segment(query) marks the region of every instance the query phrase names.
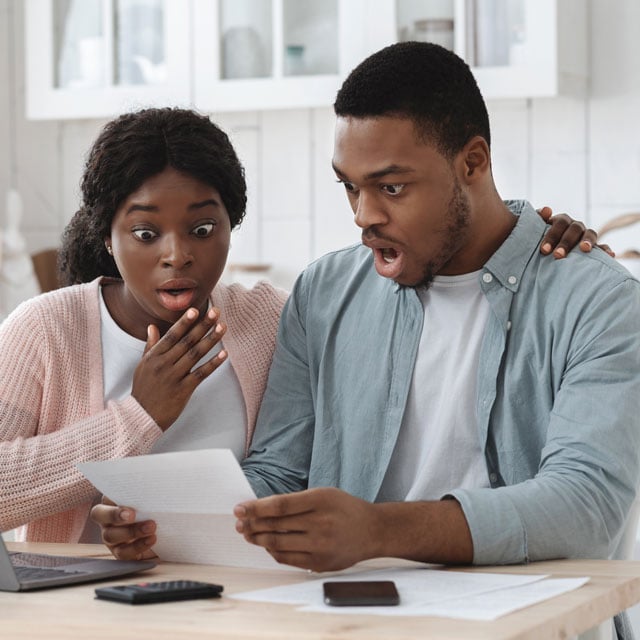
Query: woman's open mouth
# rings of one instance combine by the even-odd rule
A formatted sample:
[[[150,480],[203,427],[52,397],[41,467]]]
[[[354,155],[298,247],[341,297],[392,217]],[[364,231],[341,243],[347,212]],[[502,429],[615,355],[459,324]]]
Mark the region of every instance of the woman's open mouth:
[[[177,280],[164,283],[162,287],[157,289],[160,302],[167,310],[174,311],[183,311],[193,305],[197,289],[195,283],[190,281],[180,281]]]

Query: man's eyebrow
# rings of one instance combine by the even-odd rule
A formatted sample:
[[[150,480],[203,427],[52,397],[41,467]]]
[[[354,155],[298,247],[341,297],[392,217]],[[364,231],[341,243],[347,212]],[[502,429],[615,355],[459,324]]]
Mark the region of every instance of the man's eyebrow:
[[[133,212],[138,211],[156,213],[160,210],[157,205],[148,205],[137,203],[133,203],[128,208],[125,213],[125,216]],[[189,210],[199,210],[207,206],[220,207],[220,202],[216,199],[208,199],[203,201],[190,204],[188,207]]]
[[[364,179],[367,180],[374,180],[389,175],[413,173],[415,169],[411,167],[394,164],[391,164],[381,169],[365,174]],[[332,166],[337,175],[338,175],[342,178],[347,178],[340,170],[334,162]]]

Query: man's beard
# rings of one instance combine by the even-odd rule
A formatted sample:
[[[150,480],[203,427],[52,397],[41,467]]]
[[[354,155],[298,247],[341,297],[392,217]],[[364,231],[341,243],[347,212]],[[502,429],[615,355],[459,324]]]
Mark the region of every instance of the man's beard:
[[[470,222],[470,207],[468,199],[462,191],[457,177],[454,183],[453,193],[448,205],[446,217],[446,228],[445,243],[437,257],[427,263],[424,270],[422,279],[412,287],[428,289],[431,285],[435,276],[451,259],[465,242]]]

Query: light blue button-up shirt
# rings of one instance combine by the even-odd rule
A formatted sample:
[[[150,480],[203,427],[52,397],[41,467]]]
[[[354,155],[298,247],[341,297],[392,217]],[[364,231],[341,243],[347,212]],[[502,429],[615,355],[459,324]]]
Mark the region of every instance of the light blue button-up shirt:
[[[477,416],[478,436],[483,445],[491,487],[453,491],[469,522],[476,564],[514,563],[560,557],[607,557],[617,540],[640,478],[640,283],[598,248],[587,255],[577,250],[561,261],[540,255],[538,248],[546,225],[527,202],[508,202],[518,221],[511,234],[487,263],[478,277],[491,309],[482,344],[478,374]],[[423,309],[414,289],[401,287],[375,273],[370,250],[359,245],[326,255],[309,266],[298,280],[282,315],[275,355],[250,454],[242,466],[259,496],[321,486],[335,486],[371,502],[376,500],[399,433],[423,325]]]

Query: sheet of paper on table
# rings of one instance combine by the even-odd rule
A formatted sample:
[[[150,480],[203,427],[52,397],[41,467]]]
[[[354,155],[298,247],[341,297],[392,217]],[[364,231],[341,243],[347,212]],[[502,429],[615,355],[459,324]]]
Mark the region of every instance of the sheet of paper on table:
[[[118,504],[133,507],[136,511],[138,520],[153,519],[157,524],[157,543],[153,550],[165,561],[276,569],[292,569],[276,562],[263,548],[247,543],[235,529],[234,505],[256,497],[237,461],[229,449],[209,449],[137,456],[105,461],[77,464],[78,468],[100,492]]]
[[[299,610],[340,614],[367,614],[397,616],[420,616],[424,615],[488,621],[577,588],[586,583],[589,578],[552,579],[544,575],[520,575],[440,570],[436,568],[419,566],[407,568],[371,570],[340,576],[332,575],[329,580],[394,580],[400,596],[400,606],[335,607],[323,604],[322,583],[328,578],[312,580],[302,583],[230,595],[229,597],[244,600],[301,605]]]

